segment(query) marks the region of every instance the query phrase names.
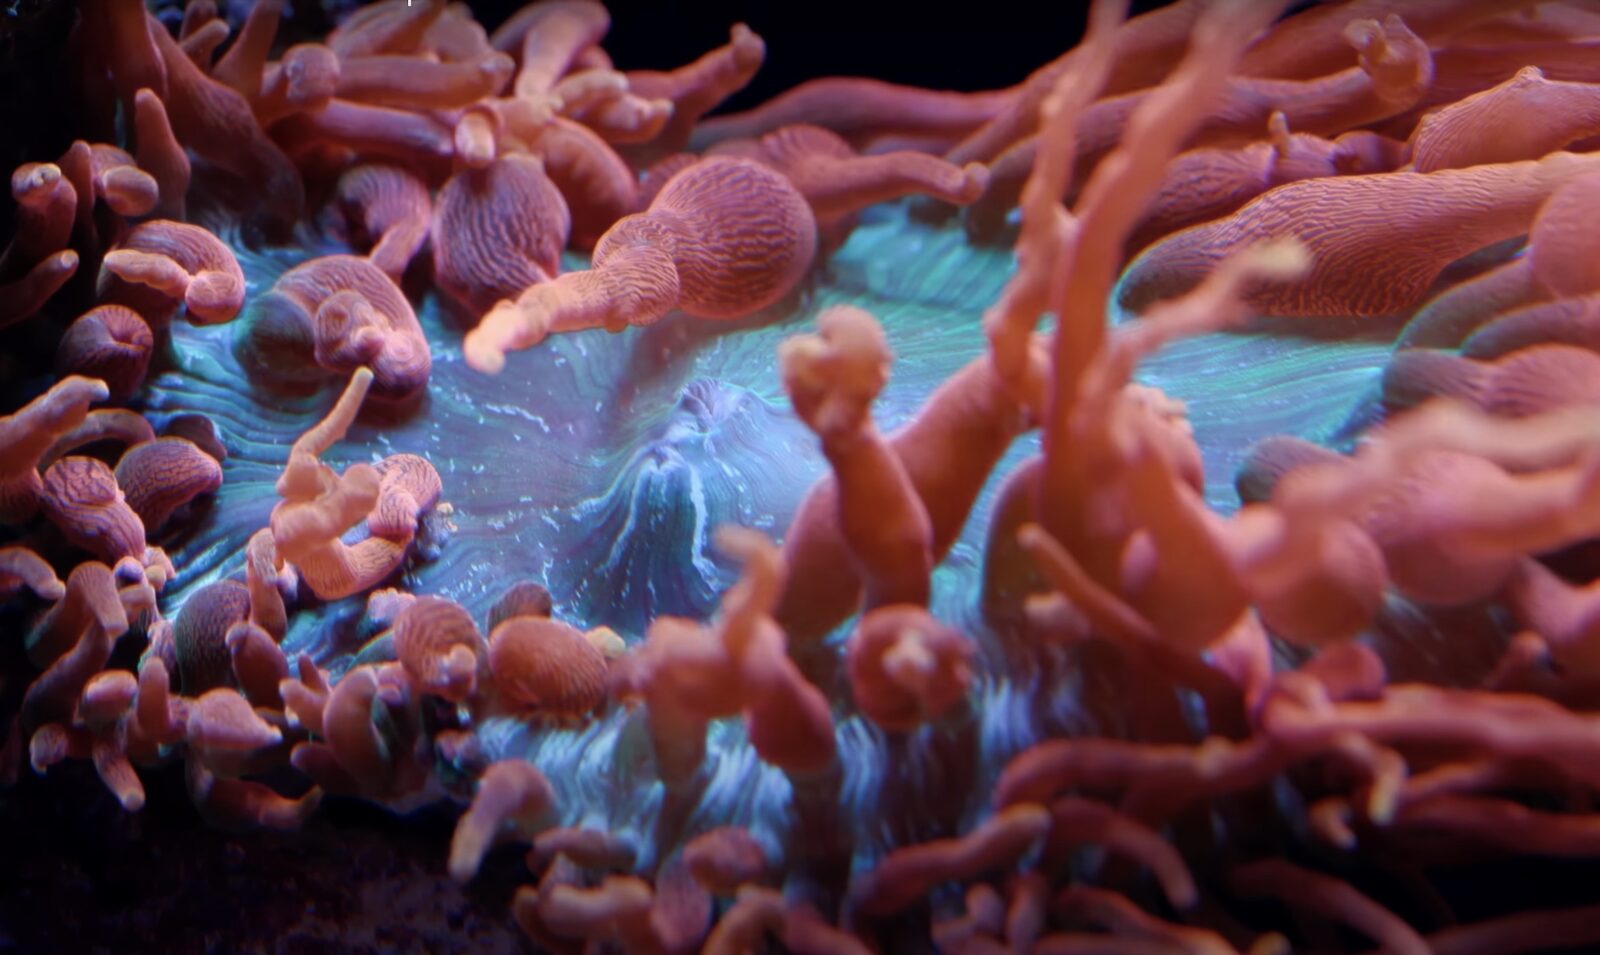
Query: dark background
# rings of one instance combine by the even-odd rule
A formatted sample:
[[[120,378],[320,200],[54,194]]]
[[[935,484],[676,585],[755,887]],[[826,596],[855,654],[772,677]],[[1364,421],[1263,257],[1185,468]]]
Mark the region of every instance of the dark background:
[[[767,41],[767,59],[750,86],[727,105],[734,109],[749,107],[809,78],[830,75],[867,76],[924,87],[973,91],[1009,86],[1076,43],[1082,31],[1088,2],[1012,0],[944,5],[900,0],[628,0],[608,4],[614,23],[604,45],[620,68],[667,68],[679,65],[726,41],[729,25],[743,21]],[[516,0],[484,0],[470,4],[486,26],[498,23],[522,5]],[[1166,5],[1156,0],[1133,2],[1134,13]]]

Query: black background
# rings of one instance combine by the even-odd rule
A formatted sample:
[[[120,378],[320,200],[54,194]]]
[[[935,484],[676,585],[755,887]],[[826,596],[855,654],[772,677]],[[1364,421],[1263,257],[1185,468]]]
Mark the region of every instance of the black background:
[[[743,21],[767,41],[767,59],[750,86],[727,104],[726,109],[747,108],[809,78],[831,75],[865,76],[932,88],[974,91],[1009,86],[1076,43],[1082,31],[1088,3],[1010,0],[948,4],[899,0],[822,0],[801,3],[770,0],[625,0],[608,4],[614,23],[603,45],[619,67],[661,69],[679,65],[726,41],[729,26]],[[516,0],[484,0],[470,4],[486,27],[499,22],[522,5]],[[1134,13],[1159,7],[1164,3],[1146,0],[1132,4]]]

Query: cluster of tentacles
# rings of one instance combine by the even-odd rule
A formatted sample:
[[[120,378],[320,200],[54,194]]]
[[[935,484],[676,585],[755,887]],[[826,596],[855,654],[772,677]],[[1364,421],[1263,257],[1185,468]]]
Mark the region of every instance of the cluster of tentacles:
[[[1508,952],[1600,943],[1600,906],[1458,921],[1425,878],[1436,858],[1600,856],[1600,569],[1600,257],[1588,232],[1600,188],[1600,13],[1563,0],[1344,0],[1278,18],[1286,2],[1184,0],[1128,20],[1125,1],[1098,0],[1081,44],[1010,90],[961,95],[837,77],[808,83],[751,112],[702,119],[761,66],[764,41],[738,24],[726,45],[675,71],[617,70],[602,47],[610,17],[594,0],[540,0],[487,34],[460,3],[389,0],[358,10],[319,44],[280,41],[281,0],[257,0],[235,36],[211,0],[190,0],[176,36],[133,0],[84,0],[69,47],[87,138],[12,175],[19,230],[0,258],[0,328],[30,322],[56,340],[54,380],[0,423],[0,619],[21,621],[0,776],[85,758],[126,810],[144,806],[143,768],[182,761],[195,806],[218,826],[297,828],[329,794],[407,811],[448,799],[462,805],[447,868],[465,882],[499,842],[532,844],[512,916],[548,951],[735,952],[1261,952],[1341,947],[1340,926],[1391,952]],[[322,459],[357,426],[420,413],[435,359],[417,304],[436,293],[462,318],[458,360],[490,374],[552,334],[653,324],[676,311],[711,323],[747,318],[792,295],[873,204],[909,196],[924,219],[964,212],[967,235],[1014,237],[1017,270],[980,321],[989,345],[888,434],[873,419],[896,359],[872,313],[833,305],[777,349],[774,381],[828,463],[777,542],[749,527],[705,532],[741,573],[710,621],[658,615],[638,634],[575,625],[542,583],[504,580],[488,616],[404,585],[406,569],[448,547],[450,462],[394,452],[338,469]],[[1183,403],[1135,380],[1143,360],[1177,339],[1257,328],[1320,337],[1402,325],[1395,353],[1341,446],[1281,436],[1258,443],[1236,478],[1241,508],[1223,514],[1206,501],[1203,459]],[[149,377],[179,363],[181,321],[231,327],[231,351],[256,391],[330,409],[285,452],[275,504],[248,540],[240,571],[166,597],[189,570],[154,545],[207,518],[229,455],[210,420],[145,407]],[[609,831],[505,739],[587,738],[604,719],[622,726],[600,756],[652,787],[657,813],[649,831]],[[707,809],[718,753],[736,748],[787,784],[784,818],[758,829]],[[360,602],[363,646],[333,668],[282,648],[296,617],[345,600]],[[937,572],[972,520],[987,528],[975,613],[959,622],[934,615]],[[979,710],[1021,671],[1083,717],[997,735]],[[344,244],[251,289],[232,242]],[[1444,632],[1460,659],[1427,681],[1389,676],[1419,632]],[[844,757],[866,739],[889,761],[870,800]],[[958,766],[945,803],[897,776]],[[1001,457],[1036,431],[1039,451],[1003,475]],[[567,250],[591,253],[589,269],[562,271]],[[869,802],[878,823],[843,818]]]

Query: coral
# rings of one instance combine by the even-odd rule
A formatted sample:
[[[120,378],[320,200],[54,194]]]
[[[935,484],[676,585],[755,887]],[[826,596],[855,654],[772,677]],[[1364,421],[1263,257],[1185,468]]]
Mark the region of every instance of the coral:
[[[49,299],[73,277],[79,264],[79,253],[68,249],[50,255],[38,262],[22,277],[5,283],[0,289],[5,304],[0,306],[0,328],[30,317],[42,308]]]
[[[256,298],[235,339],[235,351],[250,370],[269,385],[342,376],[363,368],[370,370],[375,397],[398,400],[414,397],[425,387],[432,367],[432,355],[411,305],[390,277],[371,259],[347,255],[330,255],[308,261],[282,274],[267,294]]]
[[[502,54],[489,54],[475,61],[457,62],[439,62],[418,56],[374,55],[345,57],[340,61],[336,94],[342,99],[382,106],[423,107],[441,109],[459,108],[500,93],[511,79],[513,64],[511,58]]]
[[[904,506],[926,511],[932,557],[942,559],[957,538],[983,485],[1011,441],[1028,428],[1028,417],[1013,395],[995,376],[993,365],[986,357],[969,362],[933,392],[914,419],[884,439],[898,463],[889,467],[902,471],[919,501]],[[775,613],[792,639],[803,643],[818,640],[853,611],[861,597],[858,575],[840,572],[840,564],[849,559],[839,523],[830,513],[839,494],[835,482],[823,477],[803,498],[785,536],[785,558],[795,570],[794,579],[786,589]]]
[[[154,178],[136,165],[133,156],[116,147],[104,144],[92,144],[90,170],[94,197],[119,215],[130,217],[143,216],[153,209],[159,197],[159,186]]]
[[[543,617],[514,616],[496,626],[490,636],[487,655],[496,690],[504,705],[515,710],[536,710],[557,717],[580,717],[595,709],[605,697],[606,665],[604,654],[573,626]]]
[[[428,238],[427,224],[433,219],[433,202],[425,184],[403,167],[381,164],[364,164],[347,169],[340,177],[329,210],[340,219],[348,243],[357,247],[369,246],[368,256],[375,265],[398,284]]]
[[[9,598],[25,588],[44,600],[57,601],[65,594],[65,587],[46,561],[29,548],[17,546],[0,548],[0,593]]]
[[[1308,133],[1333,136],[1394,115],[1416,104],[1433,78],[1430,49],[1395,15],[1383,21],[1351,20],[1345,32],[1357,55],[1359,64],[1310,81],[1234,77],[1212,103],[1199,126],[1189,133],[1185,146],[1223,145],[1258,138],[1273,114],[1281,114],[1290,126]],[[1122,140],[1129,120],[1150,92],[1142,91],[1101,99],[1082,113],[1075,139],[1077,172],[1068,185],[1084,182],[1087,172]],[[1033,166],[1036,138],[1028,138],[1009,148],[991,163],[991,184],[975,213],[978,221],[972,225],[978,233],[1019,198],[1021,185]]]
[[[1564,344],[1543,342],[1485,361],[1429,350],[1409,350],[1398,354],[1385,371],[1382,383],[1383,401],[1391,410],[1410,407],[1441,394],[1464,401],[1493,414],[1518,418],[1573,405],[1593,404],[1600,399],[1592,390],[1594,370],[1600,366],[1600,356],[1587,349]]]
[[[131,508],[111,469],[97,459],[75,456],[56,461],[44,472],[40,490],[41,511],[71,544],[112,563],[123,557],[140,557],[145,550],[145,528],[137,513]]]
[[[551,806],[553,795],[550,784],[537,769],[519,759],[493,763],[483,774],[469,810],[458,821],[450,852],[449,871],[457,880],[466,881],[475,873],[497,830],[507,821],[526,829],[534,829]]]
[[[267,136],[255,120],[248,99],[230,87],[211,78],[184,53],[159,22],[149,18],[147,31],[134,26],[127,31],[130,38],[146,34],[154,38],[169,83],[160,85],[145,83],[128,92],[130,96],[140,87],[149,87],[160,96],[178,142],[227,172],[258,187],[263,226],[274,235],[287,235],[304,209],[304,183],[283,150]]]
[[[136,226],[116,249],[106,254],[102,264],[101,295],[137,310],[146,320],[164,321],[181,302],[188,320],[198,324],[217,324],[231,322],[245,303],[245,278],[232,251],[209,231],[186,223],[156,220]]]
[[[1506,82],[1427,115],[1419,122],[1410,142],[1412,168],[1424,172],[1533,159],[1600,132],[1600,112],[1596,112],[1595,89],[1591,84],[1550,82],[1537,67],[1526,67]]]
[[[317,458],[346,433],[376,376],[363,366],[354,373],[342,396],[326,418],[297,441],[276,488],[283,501],[274,508],[269,523],[275,574],[286,561],[314,593],[325,599],[336,599],[373,588],[397,569],[414,537],[420,513],[432,507],[441,491],[437,476],[425,461],[386,474],[369,465],[354,465],[339,475]],[[365,519],[369,525],[369,535],[351,546],[340,539],[343,532]]]
[[[696,126],[688,146],[701,149],[729,139],[755,138],[789,125],[817,125],[837,133],[856,149],[863,149],[879,139],[938,137],[955,138],[994,118],[1011,98],[1004,92],[968,94],[926,90],[868,78],[826,77],[806,82],[747,112],[712,116]]]
[[[887,380],[890,357],[881,329],[871,315],[858,309],[835,308],[818,316],[819,334],[788,340],[779,355],[783,378],[798,416],[816,433],[834,472],[834,514],[817,505],[808,510],[805,505],[786,537],[791,558],[803,575],[825,579],[832,575],[817,565],[821,546],[810,541],[836,534],[857,566],[863,582],[866,610],[897,604],[927,605],[934,557],[931,520],[904,465],[873,424],[867,411]],[[808,613],[826,612],[826,605],[786,595],[785,600],[799,601]],[[824,632],[839,621],[830,618],[819,626],[804,628],[807,633]]]
[[[672,103],[671,115],[658,133],[647,141],[644,148],[629,153],[628,159],[635,168],[647,167],[655,160],[683,149],[688,145],[703,117],[724,100],[748,84],[762,64],[766,51],[764,41],[744,24],[734,24],[727,44],[678,69],[667,71],[632,70],[625,74],[629,91],[647,99],[662,99]]]
[[[393,624],[393,636],[397,658],[424,692],[432,693],[454,702],[462,702],[476,692],[480,669],[485,665],[488,647],[469,615],[459,605],[434,597],[422,597],[413,602],[397,615]]]
[[[1589,269],[1583,229],[1600,194],[1600,176],[1582,175],[1556,189],[1539,209],[1530,228],[1526,252],[1438,295],[1414,315],[1400,335],[1398,347],[1453,347],[1483,331],[1468,355],[1490,359],[1521,344],[1560,340],[1562,325],[1570,321],[1574,327],[1565,333],[1581,341],[1582,315],[1586,297],[1597,290],[1600,278]],[[1527,339],[1548,321],[1548,336]]]
[[[849,641],[847,660],[853,696],[862,713],[885,730],[909,731],[927,720],[936,719],[964,700],[970,685],[972,648],[968,638],[943,625],[919,607],[890,605],[867,610]]]
[[[441,289],[479,316],[498,301],[515,296],[530,286],[552,280],[560,272],[560,256],[571,228],[571,218],[562,195],[536,159],[515,155],[493,160],[482,169],[460,169],[441,190],[430,233],[436,280]]]
[[[79,205],[90,202],[89,196],[80,200],[74,185],[56,164],[30,163],[17,168],[11,176],[11,192],[18,206],[17,232],[0,257],[0,287],[6,304],[0,307],[0,328],[31,316],[75,273],[78,263],[77,253],[67,247]]]
[[[1137,253],[1158,239],[1189,226],[1224,217],[1262,193],[1289,182],[1336,175],[1358,175],[1392,171],[1404,163],[1406,145],[1360,129],[1329,139],[1291,130],[1281,113],[1275,113],[1268,126],[1272,139],[1236,147],[1197,148],[1180,154],[1169,164],[1162,184],[1151,198],[1127,245],[1129,253]]]
[[[650,324],[674,308],[702,318],[727,319],[742,317],[771,304],[791,290],[811,264],[816,245],[815,221],[804,199],[786,178],[748,159],[708,158],[679,172],[666,183],[646,211],[619,221],[596,244],[592,269],[528,288],[513,302],[498,303],[469,334],[463,347],[471,365],[490,374],[503,368],[505,351],[535,346],[551,333],[597,327],[619,330],[628,325]]]
[[[1115,33],[1107,38],[1107,45],[1099,48],[1085,42],[1030,74],[997,115],[980,126],[945,154],[951,162],[990,161],[1038,127],[1041,111],[1048,97],[1058,89],[1062,77],[1083,69],[1091,50],[1106,55],[1105,72],[1094,84],[1089,96],[1102,89],[1107,95],[1149,87],[1166,75],[1174,56],[1181,51],[1204,5],[1182,1],[1112,25]]]
[[[318,110],[297,112],[274,124],[274,139],[289,156],[304,161],[319,150],[348,150],[368,159],[386,160],[419,167],[432,178],[449,166],[454,147],[451,128],[426,114],[346,101],[334,98]]]
[[[143,383],[154,346],[154,336],[149,326],[138,313],[124,306],[104,305],[86,312],[72,323],[63,337],[57,351],[57,370],[64,375],[78,375],[106,382],[110,400],[121,402],[130,399]]]
[[[178,686],[185,694],[196,695],[231,684],[232,676],[231,662],[227,645],[227,636],[233,625],[249,616],[250,598],[247,590],[234,581],[220,581],[194,591],[179,612],[173,628],[173,643]]]
[[[267,124],[291,115],[316,112],[326,108],[333,99],[344,67],[329,48],[320,44],[298,44],[284,51],[281,61],[268,64],[260,82],[259,91],[251,96],[252,106],[260,123]]]
[[[68,376],[20,410],[0,420],[0,449],[4,450],[4,467],[0,469],[0,519],[12,524],[25,520],[33,514],[39,503],[43,488],[38,469],[41,461],[57,439],[82,424],[87,416],[89,404],[107,400],[110,391],[103,381],[79,376]]]
[[[768,164],[786,176],[809,202],[822,234],[832,243],[842,242],[851,218],[863,208],[907,195],[924,194],[958,206],[969,205],[984,193],[989,181],[988,169],[976,163],[960,168],[935,157],[906,149],[859,157],[843,138],[820,126],[792,125],[781,127],[752,142],[735,140],[722,142],[712,149],[712,154],[742,155]]]
[[[1289,316],[1392,315],[1418,307],[1446,264],[1482,247],[1526,232],[1541,204],[1558,187],[1592,170],[1592,156],[1555,152],[1543,159],[1446,170],[1427,174],[1403,171],[1376,175],[1307,180],[1290,184],[1260,197],[1227,218],[1187,229],[1147,249],[1130,267],[1120,286],[1119,305],[1134,311],[1189,287],[1224,255],[1251,242],[1274,236],[1293,236],[1307,243],[1314,265],[1305,279],[1248,295],[1251,306],[1266,313]],[[1407,239],[1392,248],[1377,240],[1399,230]],[[1318,224],[1319,216],[1340,221],[1336,230]]]
[[[505,120],[511,133],[522,138],[526,147],[543,160],[546,172],[562,194],[571,214],[572,245],[580,249],[593,249],[602,235],[624,216],[637,210],[639,199],[635,173],[592,129],[561,116],[530,128],[521,127],[509,115]]]
[[[26,271],[48,256],[67,247],[80,198],[72,183],[59,166],[48,163],[29,163],[17,168],[11,175],[11,194],[18,206],[19,220],[15,238],[7,246],[0,264],[4,273],[13,276]],[[82,203],[92,202],[92,196],[83,196]]]
[[[158,532],[176,510],[200,496],[213,493],[222,485],[223,475],[219,462],[187,439],[180,437],[163,437],[132,446],[119,460],[113,473],[131,509],[140,519],[148,533]]]
[[[47,723],[68,721],[83,687],[107,665],[114,642],[126,632],[130,623],[118,597],[111,569],[102,563],[86,562],[77,566],[66,580],[66,593],[29,637],[29,655],[35,664],[46,668],[26,689],[18,716],[23,732],[31,735]]]
[[[826,701],[784,653],[784,634],[769,616],[783,582],[784,565],[771,545],[752,532],[729,528],[721,534],[721,546],[746,560],[745,579],[724,597],[722,617],[713,628],[703,628],[685,620],[662,616],[652,623],[644,649],[623,664],[617,682],[627,695],[641,697],[647,705],[651,740],[660,772],[669,785],[682,786],[697,772],[704,755],[707,722],[743,712],[756,754],[781,768],[807,775],[821,770],[833,761],[834,745]]]

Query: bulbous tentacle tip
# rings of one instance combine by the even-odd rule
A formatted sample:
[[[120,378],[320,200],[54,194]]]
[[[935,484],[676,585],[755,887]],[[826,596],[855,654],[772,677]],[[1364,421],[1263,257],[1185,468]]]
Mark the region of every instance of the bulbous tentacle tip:
[[[290,105],[303,109],[319,108],[334,96],[339,81],[340,63],[335,53],[328,47],[321,44],[308,43],[294,45],[284,52],[280,67],[284,72],[285,98]]]
[[[82,404],[86,405],[108,400],[110,393],[108,385],[102,379],[78,375],[71,375],[58,382],[51,392],[54,401],[60,402],[62,406]]]
[[[963,177],[962,182],[957,194],[962,204],[975,202],[986,192],[990,179],[990,172],[987,166],[981,163],[973,162],[965,165],[962,169]]]
[[[475,331],[468,334],[463,343],[463,354],[468,365],[476,371],[489,375],[498,375],[503,371],[505,364],[505,352],[488,340],[486,334]]]
[[[369,364],[377,357],[387,337],[376,311],[368,300],[358,292],[347,289],[333,294],[318,307],[312,324],[315,340],[314,353],[319,364],[334,369],[344,366]]]
[[[369,325],[358,328],[350,337],[350,348],[367,360],[374,360],[381,351],[386,341],[386,336],[382,330]]]
[[[533,318],[513,300],[503,300],[491,308],[483,317],[478,326],[468,332],[463,341],[463,354],[468,365],[481,373],[495,375],[504,370],[506,351],[532,348],[542,343],[548,334],[548,325]]]
[[[101,177],[99,184],[105,203],[118,215],[133,217],[146,215],[155,207],[159,198],[159,188],[154,178],[148,173],[134,166],[119,166],[106,171]]]
[[[20,166],[14,171],[11,182],[13,197],[21,204],[25,204],[30,197],[52,186],[62,179],[63,173],[57,165],[52,163],[28,163]]]
[[[243,307],[245,295],[245,287],[238,277],[219,270],[205,270],[196,275],[185,290],[183,297],[191,323],[207,325],[222,324],[232,321]]]
[[[73,277],[79,265],[79,254],[69,248],[51,254],[39,261],[22,277],[12,282],[0,284],[0,329],[31,317]]]
[[[733,51],[734,64],[741,69],[753,69],[760,66],[764,61],[766,50],[765,40],[746,24],[741,22],[733,25],[730,29],[730,45]]]
[[[496,158],[500,133],[496,117],[491,112],[480,110],[468,110],[454,127],[452,138],[457,162],[463,167],[482,170],[488,167]]]

